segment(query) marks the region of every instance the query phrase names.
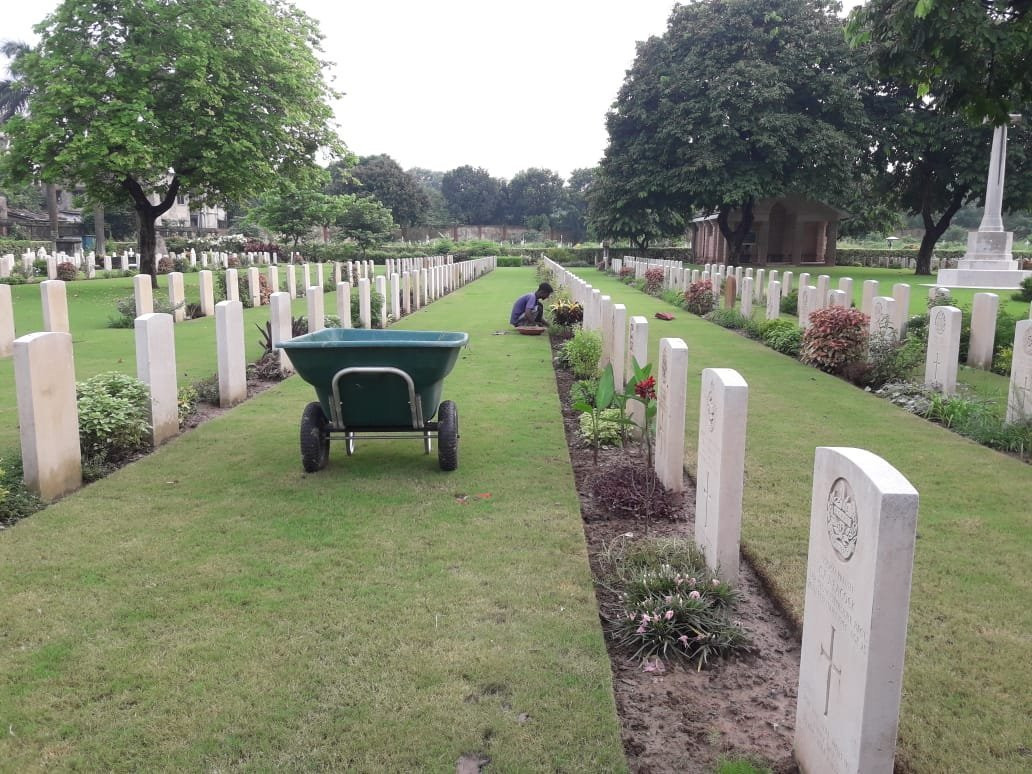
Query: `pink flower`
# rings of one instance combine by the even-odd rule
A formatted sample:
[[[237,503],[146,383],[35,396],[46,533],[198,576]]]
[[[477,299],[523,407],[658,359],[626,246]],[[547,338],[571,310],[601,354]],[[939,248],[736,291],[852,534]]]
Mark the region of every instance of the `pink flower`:
[[[641,618],[642,622],[643,625],[649,623],[651,620],[650,616],[646,613],[643,613]]]
[[[646,629],[646,625],[642,624],[636,631],[636,633],[641,634],[645,633]]]
[[[672,596],[666,596],[664,599],[664,601],[668,604],[670,604],[672,602],[673,598]]]
[[[691,599],[699,599],[701,596],[700,592],[694,590],[690,592],[689,597]]]
[[[683,646],[687,647],[689,640],[688,636],[687,635],[683,635],[678,638],[678,641],[682,643]]]
[[[668,610],[665,614],[664,616],[665,620],[669,621],[670,620],[674,617],[674,611],[672,610]]]
[[[712,580],[712,584],[715,588],[716,587],[720,585],[720,582],[718,578],[713,578]]]
[[[693,586],[693,587],[697,584],[697,580],[694,577],[689,579],[689,585]]]

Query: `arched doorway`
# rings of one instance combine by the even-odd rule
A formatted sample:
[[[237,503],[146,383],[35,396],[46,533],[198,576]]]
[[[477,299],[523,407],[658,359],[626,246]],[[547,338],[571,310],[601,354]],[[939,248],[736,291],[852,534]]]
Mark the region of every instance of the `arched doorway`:
[[[779,201],[770,208],[768,231],[767,252],[767,262],[781,262],[785,260],[784,251],[784,237],[786,216],[785,207]]]

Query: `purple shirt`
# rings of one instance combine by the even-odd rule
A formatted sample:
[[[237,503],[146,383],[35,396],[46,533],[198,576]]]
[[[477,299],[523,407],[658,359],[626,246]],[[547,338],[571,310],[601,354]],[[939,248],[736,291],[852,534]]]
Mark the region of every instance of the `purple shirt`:
[[[510,316],[510,324],[514,326],[518,324],[526,312],[534,310],[538,302],[535,292],[531,292],[518,298],[514,304]]]

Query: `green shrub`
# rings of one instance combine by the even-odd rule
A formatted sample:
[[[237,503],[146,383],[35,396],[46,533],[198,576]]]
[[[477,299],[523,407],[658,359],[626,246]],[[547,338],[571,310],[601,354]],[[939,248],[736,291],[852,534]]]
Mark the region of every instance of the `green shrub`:
[[[780,303],[780,312],[785,314],[798,315],[798,290],[793,290],[790,292],[782,296]]]
[[[597,332],[579,329],[571,340],[563,344],[563,351],[575,376],[580,379],[589,379],[597,376],[602,353],[602,338]]]
[[[107,326],[113,328],[133,328],[137,316],[135,304],[135,296],[119,297],[115,301],[117,316],[109,316]],[[154,298],[152,302],[154,313],[172,314],[178,309],[184,306],[185,302],[173,305],[163,298]]]
[[[657,267],[652,268],[647,268],[644,274],[644,292],[653,296],[658,295],[663,285],[665,272],[663,268]]]
[[[781,353],[796,358],[802,347],[803,330],[790,320],[784,319],[774,319],[760,324],[760,330],[762,341],[769,347]]]
[[[735,309],[726,308],[716,309],[705,315],[706,319],[722,327],[734,330],[742,329],[749,323],[748,319]]]
[[[1014,301],[1025,302],[1032,302],[1032,277],[1028,277],[1021,282],[1019,291],[1011,296]]]
[[[732,618],[739,596],[729,585],[723,582],[706,566],[700,550],[689,540],[674,538],[623,540],[619,538],[608,545],[600,558],[606,584],[619,594],[619,608],[607,616],[615,641],[635,658],[643,660],[652,658],[696,662],[700,668],[712,657],[748,650],[749,646],[747,635]]]
[[[836,375],[841,374],[851,365],[865,360],[868,347],[868,316],[858,310],[834,307],[814,311],[810,317],[811,324],[804,333],[800,361]]]
[[[700,316],[704,316],[713,310],[716,304],[713,292],[713,286],[711,280],[700,280],[690,284],[684,295],[684,308],[691,313]]]
[[[1010,346],[1005,346],[998,349],[994,356],[991,367],[992,372],[1005,376],[1009,376],[1011,372],[1013,363],[1013,348]]]
[[[518,256],[499,256],[497,259],[497,267],[520,267],[523,263],[522,257]]]
[[[579,435],[583,441],[601,446],[615,446],[621,444],[625,425],[623,415],[619,408],[608,408],[595,412],[583,412],[579,418]]]
[[[180,428],[184,427],[188,419],[197,412],[198,394],[197,389],[192,385],[187,384],[179,387],[178,392],[178,421]]]
[[[197,395],[198,402],[202,402],[211,405],[218,406],[220,402],[219,383],[217,373],[207,378],[195,382],[193,386]]]
[[[857,363],[855,367],[846,371],[846,376],[858,386],[876,389],[890,383],[908,382],[913,373],[914,369],[924,362],[926,351],[926,337],[927,331],[918,327],[903,342],[899,342],[890,328],[869,339],[867,363]]]
[[[17,274],[13,274],[7,277],[0,277],[0,284],[13,285],[20,285],[26,283],[26,278]]]
[[[83,457],[99,464],[116,464],[147,445],[149,441],[148,432],[149,394],[147,386],[135,378],[116,372],[105,372],[76,384],[80,442]]]
[[[547,309],[552,324],[565,328],[571,328],[575,325],[583,322],[583,309],[582,305],[572,300],[563,291],[559,291],[559,296]]]
[[[13,456],[0,460],[0,526],[9,526],[44,507],[42,503],[36,495],[25,487],[22,462],[20,456]]]

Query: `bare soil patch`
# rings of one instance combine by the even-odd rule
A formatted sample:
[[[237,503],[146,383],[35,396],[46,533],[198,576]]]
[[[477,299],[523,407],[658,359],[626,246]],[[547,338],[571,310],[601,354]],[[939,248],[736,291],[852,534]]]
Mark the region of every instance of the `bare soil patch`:
[[[783,774],[798,771],[791,754],[799,664],[799,638],[794,626],[767,594],[756,572],[743,560],[739,589],[743,598],[737,609],[737,618],[750,636],[752,649],[748,655],[713,661],[701,671],[674,665],[662,671],[645,671],[642,664],[616,648],[606,631],[615,694],[625,752],[631,771],[646,774],[654,772],[712,772],[721,758],[747,758]],[[567,370],[555,369],[570,457],[580,498],[583,522],[603,629],[608,627],[603,611],[615,603],[611,592],[600,584],[599,554],[607,543],[628,532],[643,537],[646,525],[642,519],[614,516],[594,502],[588,483],[596,470],[592,449],[578,439],[578,414],[570,407],[569,390],[575,379]],[[686,491],[675,504],[674,519],[652,521],[649,536],[694,538],[694,483],[686,476]],[[602,449],[599,454],[599,465],[643,455],[635,445],[624,449]]]

